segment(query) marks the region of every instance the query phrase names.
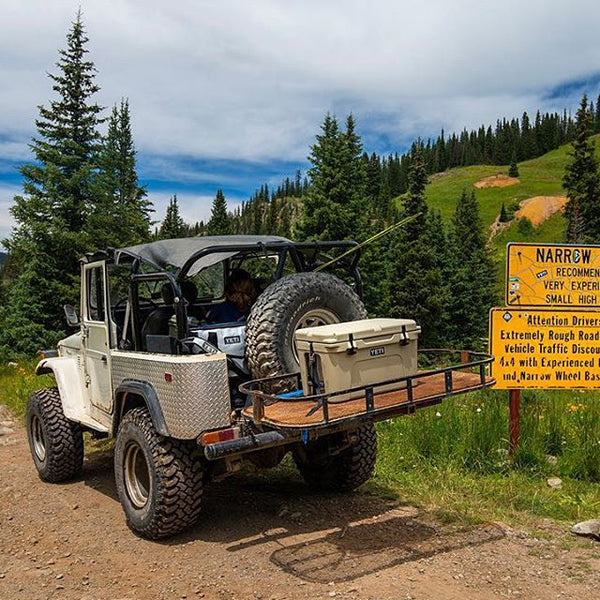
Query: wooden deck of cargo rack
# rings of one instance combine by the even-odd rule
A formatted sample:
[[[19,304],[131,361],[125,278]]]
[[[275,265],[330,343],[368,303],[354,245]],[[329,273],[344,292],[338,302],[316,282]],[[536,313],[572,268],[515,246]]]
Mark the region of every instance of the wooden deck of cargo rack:
[[[494,359],[488,354],[469,352],[469,357],[478,356],[477,360],[469,362],[462,350],[462,362],[451,366],[433,370],[420,371],[413,375],[390,380],[373,385],[338,391],[334,393],[309,396],[286,397],[268,392],[279,384],[287,383],[287,391],[302,388],[299,373],[251,381],[241,386],[240,390],[252,396],[253,404],[243,410],[243,415],[257,424],[289,429],[307,429],[333,425],[352,420],[369,419],[375,421],[414,412],[418,409],[440,403],[444,398],[492,386],[496,381],[486,374],[486,366]],[[379,393],[376,389],[396,383],[400,389]],[[350,394],[361,393],[360,397],[349,399],[339,399]],[[457,351],[437,350],[424,352],[453,353]]]

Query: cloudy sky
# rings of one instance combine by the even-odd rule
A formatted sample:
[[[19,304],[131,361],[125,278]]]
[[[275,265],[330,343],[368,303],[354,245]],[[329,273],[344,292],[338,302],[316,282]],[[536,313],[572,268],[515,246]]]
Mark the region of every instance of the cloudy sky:
[[[80,5],[89,38],[88,49],[98,71],[98,102],[108,108],[125,96],[130,102],[140,177],[156,207],[156,220],[163,218],[167,199],[176,192],[186,221],[206,220],[217,188],[223,188],[230,207],[247,198],[264,182],[275,184],[307,166],[306,156],[327,110],[342,120],[352,111],[366,150],[381,153],[404,151],[413,138],[436,136],[442,127],[448,132],[494,123],[497,118],[520,116],[523,111],[575,109],[583,90],[596,99],[600,82],[600,3],[596,0],[507,0],[499,1],[473,0],[318,0],[51,0],[0,0],[0,240],[10,234],[12,196],[22,188],[17,166],[33,160],[28,147],[39,106],[53,98],[48,72],[55,73],[59,50]]]

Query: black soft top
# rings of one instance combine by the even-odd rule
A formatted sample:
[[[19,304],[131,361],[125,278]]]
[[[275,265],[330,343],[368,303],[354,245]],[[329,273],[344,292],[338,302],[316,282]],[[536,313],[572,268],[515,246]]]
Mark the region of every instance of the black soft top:
[[[174,267],[179,271],[184,270],[187,275],[192,275],[206,268],[244,251],[251,250],[276,250],[294,244],[290,239],[277,236],[255,235],[209,236],[161,240],[114,250],[114,258],[117,263],[124,257],[139,258],[163,270],[168,266]]]

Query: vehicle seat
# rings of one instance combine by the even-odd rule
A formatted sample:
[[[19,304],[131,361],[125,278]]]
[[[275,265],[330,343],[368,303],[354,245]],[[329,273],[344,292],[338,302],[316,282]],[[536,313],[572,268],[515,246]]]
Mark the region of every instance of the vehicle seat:
[[[185,280],[181,282],[181,293],[183,297],[187,302],[187,315],[193,317],[201,321],[206,317],[206,313],[202,307],[194,304],[198,298],[198,291],[196,286],[192,280]]]
[[[150,313],[146,319],[142,328],[142,339],[145,345],[147,335],[169,335],[169,320],[174,314],[173,301],[174,303],[174,296],[173,289],[170,283],[165,283],[161,289],[161,295],[166,305],[157,308]]]

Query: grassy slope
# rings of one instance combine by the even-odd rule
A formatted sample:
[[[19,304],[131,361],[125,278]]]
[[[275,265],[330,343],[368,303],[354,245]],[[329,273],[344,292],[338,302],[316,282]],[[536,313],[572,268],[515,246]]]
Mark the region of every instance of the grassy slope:
[[[534,196],[560,196],[565,194],[561,184],[565,166],[569,159],[570,145],[565,145],[538,158],[519,163],[520,183],[509,187],[497,188],[477,189],[473,187],[475,183],[483,178],[501,173],[508,174],[508,166],[481,165],[459,168],[432,176],[426,190],[427,203],[430,207],[441,212],[445,222],[449,222],[463,190],[475,190],[479,204],[482,221],[486,230],[499,215],[503,202],[507,208],[515,201],[521,201]],[[564,219],[561,213],[557,213],[532,231],[524,233],[519,230],[516,222],[512,222],[510,226],[493,239],[494,254],[497,262],[499,295],[503,294],[506,249],[506,243],[513,241],[538,243],[553,242],[559,243],[563,241]],[[596,154],[600,159],[600,134],[592,138],[596,144]]]
[[[520,183],[509,187],[499,188],[475,189],[473,184],[483,178],[500,173],[508,174],[508,167],[483,165],[455,169],[432,177],[426,191],[428,203],[430,207],[441,211],[445,220],[449,220],[463,189],[475,190],[480,206],[482,220],[485,227],[489,226],[499,214],[503,202],[507,207],[515,200],[520,201],[530,197],[544,195],[553,196],[564,195],[562,184],[562,177],[568,158],[568,146],[564,146],[539,158],[519,163]]]

